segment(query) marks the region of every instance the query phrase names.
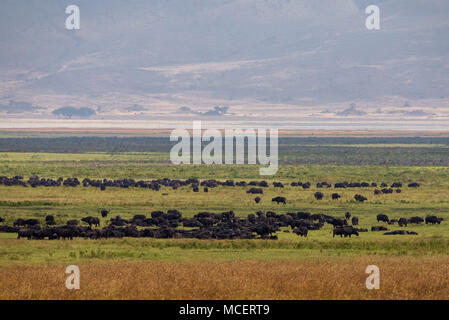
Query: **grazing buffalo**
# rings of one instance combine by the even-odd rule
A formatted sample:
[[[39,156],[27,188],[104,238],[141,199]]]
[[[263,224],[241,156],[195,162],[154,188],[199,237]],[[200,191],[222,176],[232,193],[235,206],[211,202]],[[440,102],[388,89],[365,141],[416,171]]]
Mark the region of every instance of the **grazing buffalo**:
[[[420,217],[412,217],[409,219],[409,223],[412,224],[420,224],[424,222],[424,219]]]
[[[260,197],[257,197],[254,199],[255,203],[258,203],[256,204],[260,203],[261,199]]]
[[[303,226],[298,226],[300,227],[296,227],[293,231],[293,233],[297,234],[298,236],[307,237],[308,233],[308,228]]]
[[[374,191],[375,196],[376,195],[378,195],[382,193],[380,190],[376,189]]]
[[[354,216],[353,216],[351,221],[352,223],[352,225],[358,225],[359,220],[358,217]]]
[[[101,216],[104,218],[106,218],[109,213],[109,211],[105,209],[102,209],[101,212]]]
[[[399,221],[396,219],[391,219],[388,223],[389,225],[393,225]]]
[[[408,187],[412,188],[416,188],[420,186],[420,184],[416,182],[415,182],[408,184]]]
[[[365,202],[363,201],[369,200],[367,198],[359,194],[356,194],[354,197],[355,200],[361,202]]]
[[[92,225],[95,225],[97,228],[100,224],[100,222],[99,218],[88,216],[90,217],[85,217],[81,219],[81,221],[86,223],[90,226],[88,227],[92,227]]]
[[[333,229],[333,237],[340,235],[340,237],[342,237],[344,236],[345,238],[349,236],[350,237],[353,235],[359,236],[358,230],[357,229],[352,227],[353,226],[345,226],[343,227],[337,227]]]
[[[324,194],[320,192],[316,192],[314,195],[315,199],[318,200],[322,200],[324,195],[322,195]]]
[[[67,227],[62,227],[56,228],[55,232],[56,234],[57,239],[63,238],[61,239],[65,240],[68,239],[73,240],[74,237],[78,235],[78,234],[75,229],[72,229],[75,227],[69,226],[65,226]]]
[[[206,193],[208,193],[209,190],[208,187],[204,187],[203,191]]]
[[[45,217],[46,225],[55,225],[56,223],[54,217],[55,216],[49,215]]]
[[[389,221],[389,219],[387,215],[383,214],[378,214],[377,216],[377,220],[378,222],[382,221],[388,223]]]
[[[300,182],[298,182],[298,186],[300,186],[304,189],[309,189],[311,187],[311,183],[309,182],[304,183]]]
[[[332,185],[325,181],[324,182],[320,182],[316,184],[317,188],[322,188],[326,187],[327,188],[331,188],[332,186]]]
[[[371,229],[371,231],[375,232],[376,231],[387,231],[389,230],[385,227],[381,226],[372,226]]]
[[[332,195],[332,199],[335,200],[339,199],[340,198],[342,197],[337,193],[333,193]]]
[[[274,198],[272,198],[272,202],[276,202],[277,204],[282,203],[285,205],[286,203],[286,199],[287,198],[278,196]]]
[[[392,231],[384,233],[384,235],[416,235],[419,234],[413,231],[399,230],[395,230],[393,231]]]
[[[408,219],[404,218],[400,218],[398,221],[398,224],[400,227],[407,226],[408,222]]]
[[[263,189],[261,188],[252,188],[248,190],[247,193],[250,194],[263,194]]]
[[[351,213],[350,212],[346,212],[345,215],[345,217],[348,221],[350,219],[351,215]]]
[[[435,224],[440,224],[443,220],[443,218],[439,218],[435,216],[427,216],[425,219],[425,223],[428,224],[428,223]]]
[[[22,238],[26,238],[30,241],[33,235],[33,230],[29,228],[23,228],[18,231],[18,239]]]
[[[0,217],[0,223],[4,222],[6,220],[4,218]]]
[[[120,217],[121,216],[116,216],[115,218],[111,218],[110,220],[110,224],[116,226],[124,226],[129,223],[128,220],[126,220]]]
[[[335,227],[342,227],[346,225],[347,225],[347,221],[344,219],[334,218],[332,218],[327,220],[328,223],[331,224]]]
[[[133,215],[135,216],[131,219],[130,223],[134,225],[141,226],[147,226],[146,217],[147,216],[140,214],[136,214],[138,215]]]

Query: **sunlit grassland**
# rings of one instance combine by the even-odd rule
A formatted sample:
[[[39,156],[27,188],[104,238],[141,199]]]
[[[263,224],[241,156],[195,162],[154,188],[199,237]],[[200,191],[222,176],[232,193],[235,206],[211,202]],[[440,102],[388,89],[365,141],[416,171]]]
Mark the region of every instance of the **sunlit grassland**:
[[[246,193],[249,187],[220,187],[194,193],[189,186],[174,190],[164,187],[159,191],[135,188],[108,188],[104,191],[91,187],[0,187],[0,215],[9,226],[16,218],[39,218],[43,224],[46,215],[54,215],[58,224],[90,215],[99,217],[102,207],[111,211],[108,219],[101,218],[101,226],[105,226],[109,217],[119,215],[127,219],[138,213],[148,215],[155,210],[179,209],[186,218],[202,211],[221,213],[232,209],[239,218],[260,210],[282,213],[305,211],[342,217],[348,211],[359,217],[360,227],[369,229],[375,225],[386,225],[391,231],[400,228],[376,222],[376,214],[383,213],[392,218],[435,215],[445,218],[441,225],[410,225],[406,229],[418,232],[417,236],[386,236],[381,232],[366,232],[349,239],[332,237],[332,227],[326,224],[320,231],[311,231],[306,239],[292,233],[278,232],[279,240],[216,240],[129,238],[119,239],[36,240],[16,239],[16,234],[0,233],[0,298],[5,299],[305,299],[390,299],[447,299],[449,272],[449,167],[432,166],[281,165],[276,175],[267,177],[259,176],[259,166],[238,165],[224,166],[210,165],[192,166],[188,165],[176,166],[169,163],[169,154],[161,152],[131,153],[84,153],[80,154],[38,153],[0,153],[0,175],[29,177],[35,175],[46,178],[71,177],[99,179],[137,179],[179,178],[252,180],[283,181],[285,188],[266,187],[260,204],[254,202],[254,196]],[[374,196],[373,188],[341,189],[317,189],[314,184],[321,181],[334,182],[403,182],[402,193]],[[82,272],[81,289],[75,293],[65,289],[65,267],[70,264],[78,264]],[[370,264],[378,265],[382,271],[381,291],[365,290],[365,267]],[[292,181],[312,182],[310,190],[289,186]],[[276,196],[286,196],[287,205],[275,205],[270,199]],[[354,202],[354,194],[362,194],[369,199],[364,203]],[[420,189],[409,188],[405,185],[415,181],[421,183]],[[318,202],[314,197],[316,191],[324,192],[325,198]],[[334,191],[343,197],[339,200],[330,200]]]
[[[378,181],[383,180],[387,183],[401,178],[403,182],[411,182],[417,179],[421,179],[435,185],[446,183],[449,177],[449,170],[443,166],[401,166],[367,165],[362,166],[350,165],[281,165],[275,176],[265,177],[259,175],[259,166],[239,165],[174,165],[170,163],[170,157],[168,153],[158,152],[127,152],[125,153],[83,153],[79,154],[61,153],[0,153],[0,175],[22,175],[26,177],[37,175],[48,178],[54,178],[71,176],[81,178],[85,177],[119,179],[125,178],[148,179],[165,177],[172,178],[188,178],[195,177],[203,179],[217,178],[224,179],[259,179],[274,180],[278,179],[322,181],[326,179],[330,182],[346,180],[359,181],[363,177]]]
[[[377,225],[376,214],[383,213],[392,218],[433,215],[438,215],[449,221],[449,168],[445,167],[329,166],[281,166],[275,177],[263,177],[259,175],[257,166],[205,166],[175,166],[164,162],[169,155],[162,153],[121,153],[117,154],[99,153],[73,154],[1,153],[0,158],[0,175],[22,175],[26,178],[34,174],[47,178],[67,177],[114,178],[154,179],[163,177],[181,178],[252,180],[283,181],[286,188],[265,188],[261,203],[255,204],[253,196],[246,193],[247,187],[225,187],[211,188],[208,193],[193,193],[190,187],[182,187],[176,190],[164,187],[159,191],[135,188],[108,188],[104,191],[91,187],[12,187],[0,186],[0,216],[6,219],[5,223],[10,224],[17,218],[38,218],[43,222],[46,215],[54,215],[58,224],[63,224],[70,219],[79,219],[87,215],[98,216],[102,207],[110,210],[112,216],[120,215],[124,218],[130,218],[136,214],[150,215],[151,211],[158,210],[179,209],[186,218],[202,211],[221,213],[232,209],[237,216],[244,217],[259,210],[281,213],[305,211],[343,217],[346,210],[359,217],[361,229]],[[278,243],[254,251],[248,244],[240,248],[242,242],[237,240],[227,247],[223,241],[209,247],[204,241],[182,240],[183,247],[166,245],[170,240],[133,239],[102,241],[79,240],[63,242],[35,241],[8,239],[12,235],[1,235],[0,263],[21,262],[52,262],[95,258],[106,259],[120,258],[135,259],[219,258],[244,259],[288,258],[362,254],[367,250],[372,253],[421,255],[431,253],[445,254],[446,242],[449,237],[449,226],[444,222],[440,225],[414,225],[406,228],[418,232],[419,236],[385,236],[380,232],[361,233],[359,238],[345,239],[332,239],[332,226],[326,225],[322,230],[310,232],[307,240],[290,233],[280,232]],[[417,181],[423,185],[419,188],[402,187],[402,193],[374,196],[373,188],[343,189],[317,189],[314,184],[320,181],[334,183],[339,181],[396,182],[406,183]],[[306,190],[288,185],[293,181],[311,181],[312,189]],[[270,199],[279,195],[287,197],[287,205],[275,205]],[[364,203],[357,203],[353,198],[356,193],[366,196],[369,200]],[[314,198],[314,193],[319,190],[325,194],[324,200],[318,201]],[[339,200],[330,200],[332,192],[337,192],[343,197]],[[248,241],[258,247],[262,240]],[[427,251],[425,243],[434,248]],[[101,218],[102,227],[108,220]],[[420,243],[419,250],[414,249],[415,244]],[[395,246],[397,240],[404,245]],[[388,226],[392,231],[398,226]],[[374,249],[366,249],[372,244]],[[193,246],[200,246],[197,251]]]
[[[16,265],[72,263],[95,261],[103,261],[108,262],[117,260],[124,261],[200,261],[207,260],[211,261],[258,260],[281,260],[285,259],[302,261],[341,258],[353,258],[359,256],[369,255],[378,257],[389,256],[404,256],[412,258],[421,257],[447,256],[447,247],[449,243],[449,239],[436,237],[420,237],[404,236],[399,239],[375,237],[362,237],[351,239],[337,238],[332,240],[328,237],[301,239],[289,234],[276,241],[262,240],[220,240],[174,239],[135,239],[131,238],[94,240],[84,239],[78,239],[70,241],[32,241],[2,237],[0,241],[0,266]]]

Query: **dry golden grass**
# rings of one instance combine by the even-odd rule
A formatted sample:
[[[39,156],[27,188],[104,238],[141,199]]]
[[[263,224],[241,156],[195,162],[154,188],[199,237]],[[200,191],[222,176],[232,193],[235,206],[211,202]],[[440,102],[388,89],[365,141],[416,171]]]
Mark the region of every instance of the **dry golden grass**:
[[[418,258],[402,257],[373,257],[365,256],[357,259],[340,258],[323,261],[294,261],[290,260],[274,261],[246,261],[224,262],[203,261],[199,262],[141,262],[85,263],[79,264],[81,275],[81,290],[66,290],[65,285],[65,265],[1,267],[0,272],[0,299],[271,299],[449,299],[449,257]],[[365,267],[371,264],[379,266],[381,273],[381,290],[366,290],[365,285],[366,276]]]

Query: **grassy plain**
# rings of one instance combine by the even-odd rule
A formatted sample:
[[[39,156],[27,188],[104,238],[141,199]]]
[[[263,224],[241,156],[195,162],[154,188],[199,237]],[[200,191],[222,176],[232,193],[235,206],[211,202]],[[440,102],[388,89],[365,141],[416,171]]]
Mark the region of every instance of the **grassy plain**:
[[[112,239],[95,241],[80,239],[69,241],[32,241],[15,239],[15,234],[0,234],[0,298],[55,298],[60,299],[83,298],[212,299],[216,298],[235,299],[372,298],[376,299],[395,298],[449,298],[447,282],[449,267],[449,167],[432,165],[435,161],[426,162],[426,150],[433,150],[428,157],[448,155],[446,144],[421,144],[412,143],[382,145],[382,157],[388,156],[388,149],[395,150],[390,156],[413,157],[416,148],[423,166],[355,165],[350,161],[341,165],[307,163],[282,164],[274,177],[260,177],[257,166],[238,165],[226,166],[207,165],[197,166],[173,166],[167,152],[96,152],[80,153],[0,152],[0,175],[29,177],[35,175],[47,178],[67,177],[112,179],[127,178],[150,180],[164,177],[186,179],[185,178],[283,181],[287,186],[282,189],[271,186],[264,191],[261,203],[255,204],[246,187],[221,187],[210,189],[209,193],[193,193],[190,188],[153,190],[108,188],[104,192],[96,188],[48,187],[29,188],[0,186],[0,215],[8,225],[18,218],[38,218],[43,222],[46,215],[53,214],[57,223],[89,215],[98,216],[101,208],[107,208],[111,214],[129,218],[136,214],[149,214],[154,210],[179,209],[186,218],[202,211],[220,212],[232,210],[241,218],[260,210],[282,213],[304,211],[342,216],[347,211],[359,217],[361,229],[377,225],[376,215],[383,212],[391,218],[436,215],[446,219],[441,225],[413,225],[406,228],[418,232],[417,236],[386,236],[379,232],[366,232],[350,239],[333,238],[329,224],[319,231],[311,231],[305,240],[291,233],[279,232],[277,241],[257,240],[214,241],[210,240]],[[373,188],[343,189],[318,189],[326,195],[320,202],[314,199],[315,183],[321,181],[334,182],[349,181],[421,183],[421,188],[402,188],[402,193],[374,196]],[[65,266],[76,263],[82,269],[82,291],[71,293],[65,289]],[[382,276],[382,290],[374,293],[365,289],[365,267],[370,264],[380,265]],[[362,139],[358,145],[345,146],[333,145],[343,155],[351,147],[361,154],[373,148]],[[308,190],[288,185],[293,181],[310,181],[313,187]],[[287,205],[272,204],[271,198],[279,195],[287,197]],[[352,199],[357,192],[369,198],[363,205]],[[331,200],[330,195],[334,192],[341,194],[341,200]],[[323,157],[335,156],[328,150],[323,153]],[[391,231],[400,227],[387,226]],[[101,219],[102,227],[107,219]]]

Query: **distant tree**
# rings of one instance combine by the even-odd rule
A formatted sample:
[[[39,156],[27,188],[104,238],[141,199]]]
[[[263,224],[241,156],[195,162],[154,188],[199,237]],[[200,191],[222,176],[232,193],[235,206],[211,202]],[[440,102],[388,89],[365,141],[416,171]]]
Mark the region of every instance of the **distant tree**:
[[[80,108],[70,107],[62,107],[57,109],[52,112],[53,115],[63,117],[69,119],[73,117],[87,118],[91,116],[96,114],[96,113],[93,109],[85,107]]]
[[[192,109],[186,106],[183,106],[177,109],[176,113],[181,114],[186,114],[195,113]]]
[[[341,116],[362,116],[367,114],[365,111],[357,109],[356,105],[355,103],[351,103],[349,108],[346,109],[342,111],[336,113],[336,115]]]
[[[215,106],[213,109],[203,113],[199,113],[202,115],[207,116],[218,116],[225,115],[228,111],[229,107],[227,106],[219,107],[221,106]]]

